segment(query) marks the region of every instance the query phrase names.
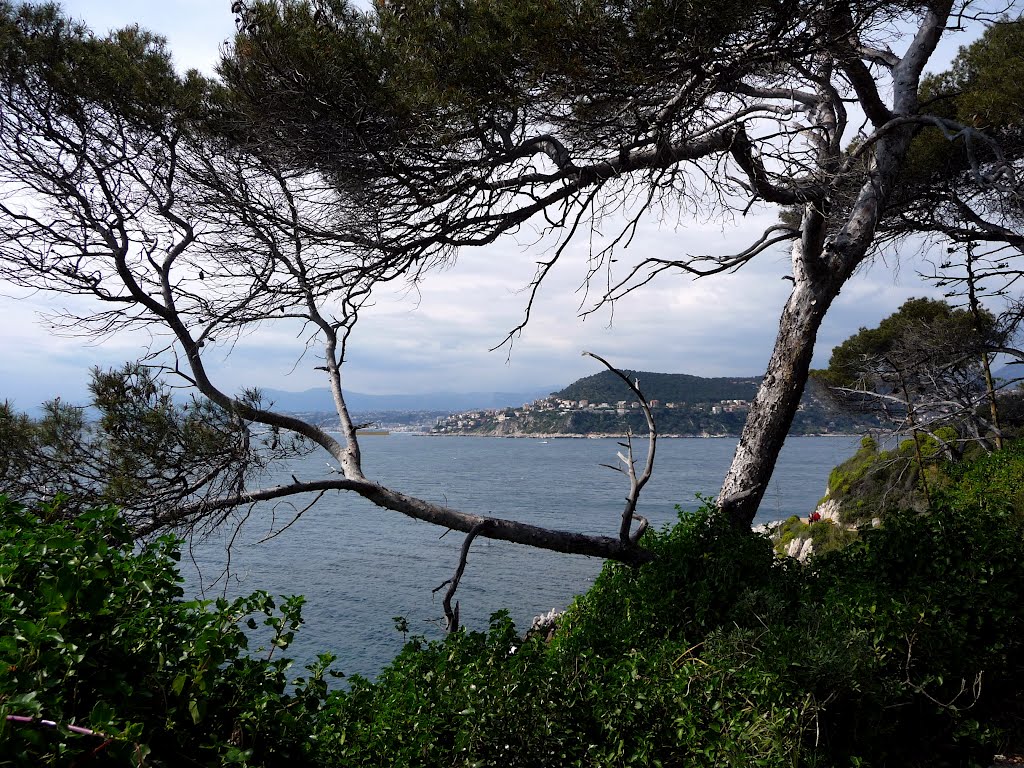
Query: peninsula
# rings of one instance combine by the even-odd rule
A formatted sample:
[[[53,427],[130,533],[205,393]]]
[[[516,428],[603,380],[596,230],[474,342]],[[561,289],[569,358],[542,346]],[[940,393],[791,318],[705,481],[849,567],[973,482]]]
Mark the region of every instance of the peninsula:
[[[430,433],[437,435],[478,435],[516,437],[579,437],[620,436],[626,433],[647,434],[647,426],[640,404],[626,385],[609,371],[577,380],[561,390],[518,407],[470,410],[438,418]],[[624,371],[631,378],[638,381],[651,409],[659,435],[667,437],[739,436],[760,381],[759,377],[706,378],[685,374]],[[830,401],[825,391],[811,383],[804,395],[790,432],[795,435],[860,433],[874,425],[868,416],[842,410]]]

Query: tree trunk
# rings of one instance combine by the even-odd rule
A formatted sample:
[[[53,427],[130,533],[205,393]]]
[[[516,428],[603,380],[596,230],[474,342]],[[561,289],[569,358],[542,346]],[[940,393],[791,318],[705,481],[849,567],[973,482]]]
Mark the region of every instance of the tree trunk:
[[[824,316],[838,292],[838,287],[828,290],[813,286],[808,281],[795,287],[781,315],[779,331],[772,356],[764,378],[753,402],[732,463],[723,484],[718,501],[719,507],[740,527],[749,528],[767,488],[778,457],[798,407],[808,375],[817,333]]]
[[[997,451],[1003,450],[1003,444],[999,413],[998,402],[991,370],[989,354],[986,351],[982,353],[982,359],[986,388],[986,394],[989,404],[991,421],[994,434],[994,444]]]
[[[796,243],[792,254],[794,289],[782,313],[776,344],[763,381],[756,395],[718,499],[718,505],[737,526],[749,529],[765,492],[804,390],[818,330],[830,305],[870,249],[887,200],[895,186],[914,132],[914,125],[877,125],[891,118],[883,114],[874,117],[879,138],[861,144],[856,151],[865,153],[866,164],[862,185],[838,232],[826,237],[827,213],[813,205],[805,206],[801,224],[801,240]],[[947,2],[928,12],[901,62],[892,69],[894,115],[913,115],[917,110],[917,92],[923,68],[941,35],[951,5]]]

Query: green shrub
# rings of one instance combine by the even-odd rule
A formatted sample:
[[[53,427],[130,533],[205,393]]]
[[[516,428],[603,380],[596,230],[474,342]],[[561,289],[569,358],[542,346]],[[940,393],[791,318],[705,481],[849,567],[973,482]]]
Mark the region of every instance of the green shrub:
[[[349,690],[333,693],[313,738],[323,764],[356,766],[561,765],[551,754],[563,754],[559,746],[571,721],[564,716],[566,694],[547,662],[544,643],[537,639],[520,641],[506,613],[494,614],[489,632],[458,631],[441,642],[428,642],[415,637],[374,683],[360,678],[351,679]]]
[[[806,524],[798,516],[792,516],[781,524],[774,534],[775,550],[777,554],[785,554],[791,542],[796,538],[810,539],[813,543],[813,555],[818,556],[847,546],[858,538],[858,531],[825,519]]]
[[[1006,514],[987,514],[980,510],[942,506],[925,515],[906,512],[893,515],[882,529],[864,532],[862,541],[815,562],[809,572],[804,601],[812,612],[803,623],[820,622],[836,643],[855,642],[860,662],[842,689],[830,684],[831,716],[824,719],[823,739],[836,760],[855,754],[876,764],[897,761],[926,766],[940,758],[962,763],[990,758],[993,746],[1024,733],[1017,693],[1024,681],[1024,620],[1019,609],[1024,603],[1024,526]]]
[[[829,477],[828,495],[821,500],[830,499],[840,503],[840,522],[846,525],[865,525],[875,518],[884,519],[889,513],[904,510],[922,511],[927,508],[927,498],[922,488],[925,482],[930,490],[945,483],[941,468],[942,444],[932,435],[918,434],[916,448],[914,439],[903,440],[892,450],[879,450],[877,443],[870,437],[863,437],[860,448],[852,457],[833,469]],[[944,440],[955,440],[957,434],[948,426],[935,431]],[[917,458],[918,449],[924,461],[924,474]]]
[[[979,764],[1024,731],[1016,692],[1024,682],[1024,627],[1018,614],[1024,597],[1024,538],[1021,524],[1012,518],[945,507],[928,516],[904,514],[842,550],[818,558],[807,568],[776,558],[766,538],[737,532],[707,508],[644,540],[658,559],[638,569],[608,563],[592,589],[569,608],[552,643],[518,639],[506,615],[495,615],[489,633],[459,632],[440,642],[413,641],[375,683],[356,679],[350,690],[331,694],[315,734],[321,762],[341,765],[484,766],[731,765],[790,766]]]
[[[736,530],[709,508],[681,517],[679,523],[644,538],[657,559],[638,569],[607,563],[593,588],[569,607],[552,642],[520,637],[505,612],[494,615],[488,632],[459,631],[435,643],[416,636],[374,682],[355,677],[346,690],[326,691],[323,663],[291,694],[285,693],[285,659],[249,657],[243,624],[259,617],[271,631],[269,647],[286,646],[298,622],[299,600],[287,601],[279,614],[265,595],[210,605],[180,601],[174,544],[167,539],[135,552],[113,513],[95,512],[72,525],[50,523],[7,503],[0,543],[0,661],[10,673],[0,677],[0,711],[87,725],[116,737],[104,754],[126,763],[148,748],[147,765],[211,764],[375,766],[879,766],[985,765],[993,753],[1022,744],[1024,711],[1018,695],[1024,681],[1024,519],[1007,512],[944,502],[930,514],[893,513],[886,526],[804,566],[776,557],[767,538]],[[96,746],[88,737],[6,723],[0,741],[3,757],[13,762],[64,763]]]
[[[950,482],[946,491],[949,503],[966,507],[973,507],[999,512],[1010,512],[1024,518],[1024,440],[1007,441],[1003,450],[980,456],[974,461],[949,465],[946,469],[950,476]]]
[[[577,649],[582,642],[593,651],[605,654],[620,654],[667,639],[695,642],[717,627],[741,619],[735,615],[735,608],[749,592],[757,591],[783,601],[796,599],[794,565],[778,560],[767,537],[740,531],[715,513],[714,507],[708,506],[692,514],[680,512],[680,522],[658,533],[649,533],[643,544],[655,554],[656,562],[648,567],[634,568],[616,563],[607,563],[592,588],[577,599],[564,618],[564,630],[559,646]]]
[[[850,493],[855,484],[862,479],[876,462],[878,457],[878,449],[877,442],[870,436],[864,436],[861,440],[860,447],[854,456],[833,469],[830,473],[828,485],[829,491],[829,497],[837,498]]]
[[[323,669],[318,669],[294,695],[285,695],[288,660],[280,657],[301,621],[301,598],[288,598],[279,608],[265,592],[231,601],[183,602],[177,566],[178,542],[165,537],[136,550],[131,533],[112,509],[93,510],[70,522],[59,521],[58,503],[32,511],[0,497],[0,734],[0,764],[67,764],[101,746],[102,756],[126,764],[144,759],[147,765],[302,762],[308,714],[316,710],[323,695]],[[249,638],[243,628],[256,629],[260,621],[268,632],[266,656],[256,659],[247,653]],[[57,722],[55,728],[7,720],[8,714]],[[72,724],[110,736],[110,741],[69,731]]]

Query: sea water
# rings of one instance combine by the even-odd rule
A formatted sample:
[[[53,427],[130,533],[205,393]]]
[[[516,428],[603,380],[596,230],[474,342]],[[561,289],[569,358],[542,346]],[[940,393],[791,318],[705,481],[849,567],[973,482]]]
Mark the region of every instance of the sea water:
[[[255,508],[237,534],[230,523],[182,557],[187,592],[211,597],[265,590],[274,595],[305,595],[304,624],[289,652],[299,669],[323,651],[335,654],[339,671],[373,677],[402,647],[403,637],[395,628],[394,616],[407,618],[412,633],[440,637],[443,591],[433,591],[454,573],[464,536],[375,507],[351,493],[329,492],[289,527],[263,543],[313,500],[313,496]],[[600,465],[615,464],[620,441],[612,439],[507,439],[484,437],[439,437],[393,434],[361,441],[366,476],[402,492],[467,512],[517,520],[553,528],[616,536],[629,483],[624,475]],[[492,612],[506,608],[520,629],[525,629],[534,615],[563,607],[592,583],[602,564],[599,559],[541,551],[523,546],[478,538],[473,544],[458,592],[463,625],[484,629]],[[699,506],[698,493],[714,497],[734,453],[736,438],[659,440],[653,479],[644,490],[638,510],[656,527],[677,520],[676,504],[687,510]],[[825,491],[829,470],[856,451],[857,437],[800,437],[787,440],[755,523],[808,514]],[[313,454],[291,464],[268,483],[325,477],[330,471],[323,454]],[[228,561],[225,546],[232,536],[229,579],[218,579]],[[634,445],[642,467],[646,442]]]

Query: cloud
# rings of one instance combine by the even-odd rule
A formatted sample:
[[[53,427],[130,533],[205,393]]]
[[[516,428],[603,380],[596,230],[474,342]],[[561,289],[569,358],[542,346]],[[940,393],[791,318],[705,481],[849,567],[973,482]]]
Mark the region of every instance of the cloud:
[[[363,313],[349,345],[345,375],[346,386],[357,392],[408,393],[431,391],[514,390],[561,385],[598,371],[594,361],[579,357],[583,349],[595,351],[621,367],[712,376],[760,374],[768,361],[790,283],[780,278],[789,271],[784,253],[764,255],[738,273],[695,280],[683,274],[667,274],[618,302],[614,309],[579,318],[579,287],[587,266],[583,247],[573,247],[539,292],[530,322],[510,346],[491,351],[523,317],[527,297],[520,290],[531,280],[537,256],[506,240],[488,248],[465,252],[453,267],[427,276],[417,292],[388,289]],[[116,338],[98,347],[48,336],[31,312],[46,307],[46,299],[39,297],[9,305],[19,319],[0,332],[8,355],[5,393],[21,402],[34,393],[84,392],[89,365],[116,365],[143,353],[145,338]],[[211,347],[208,358],[212,376],[229,392],[252,386],[298,390],[327,385],[315,347],[306,351],[301,328],[293,323],[268,324],[230,346]],[[862,325],[874,325],[912,295],[923,295],[927,289],[906,269],[898,282],[889,270],[878,266],[854,276],[834,305],[820,332],[814,365],[825,366],[831,349]],[[688,247],[699,235],[651,226],[620,258],[623,265],[650,253],[670,253]],[[706,245],[736,247],[758,227],[728,232],[713,231]]]
[[[591,308],[607,288],[609,275],[599,270],[585,286],[589,257],[617,233],[622,220],[613,216],[600,223],[592,241],[581,236],[571,243],[538,292],[527,327],[507,346],[491,352],[523,318],[528,298],[525,292],[541,260],[553,257],[554,240],[542,238],[528,227],[485,248],[464,250],[453,267],[429,274],[417,290],[382,289],[362,315],[348,349],[346,384],[356,392],[405,393],[439,390],[512,390],[562,384],[598,371],[593,360],[580,358],[581,349],[596,351],[622,367],[715,376],[760,374],[768,361],[790,284],[783,279],[790,269],[785,248],[763,254],[737,273],[697,279],[678,273],[666,273],[613,306],[582,318],[579,309]],[[52,300],[38,296],[0,299],[6,317],[0,335],[6,354],[0,366],[5,395],[32,403],[56,393],[84,393],[89,365],[114,365],[141,356],[149,340],[145,335],[117,337],[97,346],[51,336],[33,314]],[[221,44],[235,32],[228,4],[194,0],[109,0],[69,0],[63,7],[99,31],[135,22],[167,36],[177,65],[212,71]],[[232,346],[211,349],[210,370],[229,392],[252,385],[297,390],[326,384],[315,349],[306,351],[298,326],[267,324]],[[644,219],[628,248],[615,248],[612,279],[618,279],[643,258],[738,253],[775,219],[775,213],[755,210],[744,217],[732,212],[711,220]],[[820,330],[814,365],[825,366],[831,348],[864,325],[874,325],[912,295],[933,295],[907,267],[896,280],[888,264],[879,263],[858,273],[843,290]]]

